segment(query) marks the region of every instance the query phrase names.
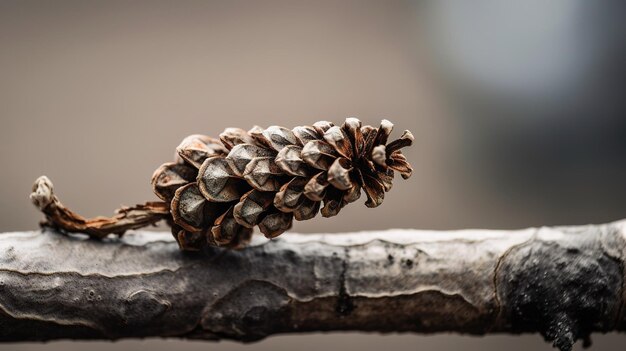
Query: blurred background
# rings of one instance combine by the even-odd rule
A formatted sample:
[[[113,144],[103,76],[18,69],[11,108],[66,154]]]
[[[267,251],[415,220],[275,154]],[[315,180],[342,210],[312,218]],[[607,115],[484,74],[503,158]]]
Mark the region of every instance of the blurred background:
[[[409,128],[417,138],[414,147],[405,152],[416,170],[410,181],[397,181],[382,207],[374,211],[351,204],[337,217],[296,223],[293,232],[332,232],[390,228],[452,229],[473,227],[502,228],[606,222],[626,217],[626,68],[625,2],[572,0],[378,1],[266,1],[14,1],[0,0],[0,154],[2,181],[0,188],[0,232],[36,229],[40,216],[27,199],[33,180],[43,173],[51,177],[63,202],[86,216],[109,215],[114,208],[155,199],[149,183],[154,168],[172,159],[176,145],[188,134],[199,133],[215,136],[225,128],[278,125],[291,127],[325,119],[339,123],[349,115],[375,125],[385,117],[396,123],[396,135]],[[177,350],[311,350],[344,348],[410,350],[500,350],[551,350],[538,336],[435,336],[334,333],[273,337],[252,345],[165,340],[106,342],[55,342],[47,344],[0,344],[0,350],[108,349]],[[595,350],[623,350],[624,335],[594,335]]]

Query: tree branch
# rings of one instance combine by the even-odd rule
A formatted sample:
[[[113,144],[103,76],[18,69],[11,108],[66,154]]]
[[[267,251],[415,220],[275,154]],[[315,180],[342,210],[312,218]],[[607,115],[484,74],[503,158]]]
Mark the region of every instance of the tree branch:
[[[626,256],[626,221],[594,226],[541,228],[512,231],[466,230],[448,232],[404,230],[322,235],[287,234],[270,242],[259,238],[249,247],[240,251],[213,250],[200,254],[182,253],[168,233],[136,232],[121,239],[98,241],[46,231],[0,234],[0,341],[46,340],[62,338],[83,339],[112,339],[153,336],[252,341],[277,333],[343,330],[418,332],[426,333],[448,331],[476,334],[538,332],[562,350],[569,350],[576,339],[587,339],[590,333],[597,331],[626,330],[624,271]]]

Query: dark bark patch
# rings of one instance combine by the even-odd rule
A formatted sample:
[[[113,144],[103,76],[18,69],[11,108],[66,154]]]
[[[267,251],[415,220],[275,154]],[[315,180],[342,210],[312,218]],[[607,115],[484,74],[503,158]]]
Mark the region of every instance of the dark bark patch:
[[[283,328],[288,324],[284,310],[290,300],[285,290],[267,281],[252,280],[242,284],[232,290],[209,307],[207,311],[203,313],[201,324],[204,330],[216,335],[244,341],[254,341],[259,340],[274,332]]]
[[[347,292],[346,285],[346,272],[348,268],[348,260],[349,258],[348,251],[346,248],[346,256],[342,264],[342,270],[340,276],[340,280],[339,285],[340,287],[337,300],[336,311],[339,316],[347,316],[351,314],[355,307],[351,297]]]
[[[136,326],[151,322],[165,313],[171,307],[171,303],[166,299],[161,298],[155,292],[147,290],[141,289],[130,294],[124,301],[123,310],[124,322],[130,326]]]
[[[408,268],[413,268],[413,264],[414,264],[413,260],[409,259],[405,259],[407,260],[403,260],[403,262],[407,269]]]
[[[619,308],[620,294],[623,274],[620,264],[605,254],[599,246],[580,240],[572,240],[566,245],[555,242],[534,241],[511,251],[503,260],[498,271],[496,279],[499,297],[502,302],[504,318],[510,320],[512,330],[520,332],[540,332],[544,338],[562,351],[569,351],[577,340],[582,339],[588,342],[591,331],[608,331],[614,327],[611,321],[615,321]]]
[[[337,297],[326,297],[308,301],[293,300],[289,307],[290,320],[298,326],[298,331],[327,331],[350,330],[388,332],[414,332],[427,333],[444,332],[452,330],[461,330],[465,333],[481,335],[487,332],[486,325],[493,319],[493,315],[477,308],[459,294],[449,294],[436,290],[427,290],[410,294],[392,295],[375,298],[360,296],[351,296],[351,302],[356,306],[349,316],[336,317]],[[446,314],[446,318],[441,318],[441,313]]]

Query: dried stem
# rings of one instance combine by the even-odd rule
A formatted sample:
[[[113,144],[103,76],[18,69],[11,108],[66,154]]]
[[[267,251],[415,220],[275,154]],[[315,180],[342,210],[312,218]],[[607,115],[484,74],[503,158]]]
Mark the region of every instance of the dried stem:
[[[65,232],[84,233],[94,238],[103,238],[110,234],[121,236],[128,230],[142,228],[155,223],[170,216],[168,204],[161,202],[149,202],[131,207],[123,207],[117,210],[115,215],[111,217],[102,217],[86,218],[66,208],[54,193],[53,184],[46,176],[41,176],[35,182],[30,196],[32,203],[46,215],[46,221],[41,225],[54,228]]]

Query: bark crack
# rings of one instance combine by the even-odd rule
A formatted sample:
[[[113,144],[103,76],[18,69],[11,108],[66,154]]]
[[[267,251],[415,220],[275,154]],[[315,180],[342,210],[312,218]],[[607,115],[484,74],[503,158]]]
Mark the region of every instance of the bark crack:
[[[339,288],[337,302],[336,307],[336,311],[339,316],[343,317],[347,316],[351,314],[355,307],[351,295],[347,292],[346,283],[346,274],[348,270],[348,262],[350,259],[349,247],[344,249],[344,257],[342,261],[342,268],[341,272],[339,276]]]
[[[13,318],[17,320],[27,321],[31,321],[46,322],[53,323],[60,326],[80,326],[89,328],[97,331],[102,333],[103,335],[108,336],[105,332],[105,330],[94,324],[87,321],[81,320],[70,320],[54,318],[45,318],[37,314],[27,313],[22,313],[16,314],[7,309],[6,306],[0,303],[0,311],[8,316]],[[0,331],[0,341],[2,334]]]
[[[12,273],[24,276],[48,276],[50,277],[66,275],[72,275],[84,278],[100,278],[113,280],[126,277],[143,277],[168,273],[173,274],[177,274],[178,271],[183,270],[187,268],[191,268],[198,264],[189,264],[191,265],[181,266],[176,269],[163,269],[156,271],[141,273],[122,273],[113,275],[109,275],[100,273],[83,273],[75,271],[66,271],[44,272],[29,271],[29,272],[13,269],[0,268],[0,272]]]

